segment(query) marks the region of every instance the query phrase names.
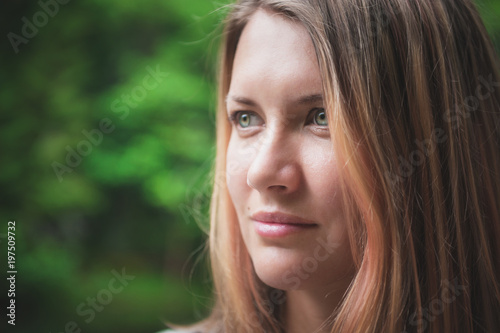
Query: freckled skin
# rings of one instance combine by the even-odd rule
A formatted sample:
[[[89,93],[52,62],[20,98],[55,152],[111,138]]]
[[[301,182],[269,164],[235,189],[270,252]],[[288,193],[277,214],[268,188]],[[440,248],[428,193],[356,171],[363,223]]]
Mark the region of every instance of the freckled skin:
[[[297,104],[299,97],[317,94],[322,95],[322,82],[312,42],[304,26],[263,10],[258,10],[252,17],[243,31],[237,48],[227,103],[228,113],[236,111],[250,111],[249,127],[241,128],[237,119],[233,126],[227,154],[227,180],[229,193],[236,210],[243,239],[251,257],[257,274],[264,283],[279,289],[321,290],[326,291],[345,288],[351,277],[352,260],[339,189],[339,170],[327,126],[314,123],[312,110],[324,107],[322,100],[307,104]],[[284,237],[273,239],[262,237],[257,233],[250,215],[259,211],[280,211],[314,221],[317,227]],[[328,253],[320,246],[326,239],[335,246],[335,251]],[[230,96],[240,96],[255,102],[252,106],[233,100]],[[243,121],[246,125],[249,118],[239,118]]]

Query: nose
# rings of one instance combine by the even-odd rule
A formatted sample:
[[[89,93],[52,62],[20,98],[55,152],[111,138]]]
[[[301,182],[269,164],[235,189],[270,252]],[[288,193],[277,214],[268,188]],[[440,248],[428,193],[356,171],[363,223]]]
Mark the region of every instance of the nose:
[[[298,189],[301,180],[301,173],[299,153],[300,146],[298,142],[294,142],[293,137],[282,132],[274,131],[267,129],[262,138],[257,145],[253,160],[250,164],[247,174],[247,184],[252,188],[262,193],[270,192],[291,193]]]

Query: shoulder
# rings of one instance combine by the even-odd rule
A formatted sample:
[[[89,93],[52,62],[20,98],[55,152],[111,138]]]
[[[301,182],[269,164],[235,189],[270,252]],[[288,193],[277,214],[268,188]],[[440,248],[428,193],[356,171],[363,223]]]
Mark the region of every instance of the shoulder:
[[[203,333],[203,332],[199,330],[187,329],[166,329],[168,330],[163,330],[155,333]]]
[[[183,328],[172,328],[164,330],[155,333],[207,333],[216,332],[211,330],[205,325],[194,325],[194,326]]]

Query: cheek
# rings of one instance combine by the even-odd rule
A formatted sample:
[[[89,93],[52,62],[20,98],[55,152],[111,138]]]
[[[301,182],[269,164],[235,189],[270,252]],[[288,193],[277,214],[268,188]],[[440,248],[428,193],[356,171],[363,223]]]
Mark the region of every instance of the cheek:
[[[226,157],[226,181],[229,193],[237,211],[250,188],[247,186],[247,174],[249,163],[251,160],[250,152],[246,151],[234,140],[230,140]]]
[[[340,190],[340,170],[334,154],[328,144],[324,146],[316,144],[311,146],[304,155],[304,172],[310,192],[314,202],[324,207],[338,207],[341,199]]]

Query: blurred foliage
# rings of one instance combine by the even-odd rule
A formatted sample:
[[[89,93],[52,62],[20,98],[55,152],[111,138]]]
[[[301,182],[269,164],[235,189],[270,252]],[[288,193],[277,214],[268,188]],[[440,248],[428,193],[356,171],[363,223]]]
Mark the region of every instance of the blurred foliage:
[[[223,1],[191,0],[162,0],[156,1],[108,0],[70,1],[66,4],[58,4],[53,0],[36,1],[5,1],[1,10],[2,48],[0,54],[0,189],[0,254],[6,259],[7,221],[16,220],[16,327],[8,326],[8,332],[64,332],[67,323],[73,321],[84,332],[154,332],[164,327],[163,319],[179,323],[200,319],[208,312],[210,289],[208,275],[201,260],[193,273],[205,240],[202,230],[207,228],[210,171],[214,154],[215,62],[220,22],[224,16]],[[498,49],[500,38],[500,2],[493,0],[479,0],[479,7]],[[109,293],[109,283],[122,269],[134,278],[118,293]],[[9,39],[10,32],[23,37],[24,19],[38,24],[33,35],[14,47]],[[77,309],[89,309],[93,297],[110,302],[101,307],[97,304],[92,320]],[[7,285],[4,278],[0,295],[5,310]],[[52,15],[43,16],[43,5]],[[4,316],[0,325],[7,324]]]
[[[76,1],[63,4],[45,1],[7,1],[0,21],[3,37],[0,72],[1,83],[0,180],[1,187],[0,234],[7,233],[7,221],[16,219],[17,257],[17,332],[63,332],[67,322],[74,321],[84,332],[154,332],[164,327],[162,320],[188,322],[201,317],[206,311],[204,298],[210,294],[204,274],[194,273],[191,284],[189,278],[194,262],[190,255],[205,241],[197,223],[206,225],[210,167],[214,152],[214,76],[219,21],[223,18],[222,3],[204,0],[176,1]],[[114,271],[121,272],[122,268],[135,278],[87,324],[88,317],[77,312],[78,305],[107,288]],[[2,240],[2,256],[7,244]],[[23,17],[34,25],[30,29]],[[1,298],[6,299],[6,284]]]

